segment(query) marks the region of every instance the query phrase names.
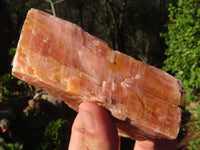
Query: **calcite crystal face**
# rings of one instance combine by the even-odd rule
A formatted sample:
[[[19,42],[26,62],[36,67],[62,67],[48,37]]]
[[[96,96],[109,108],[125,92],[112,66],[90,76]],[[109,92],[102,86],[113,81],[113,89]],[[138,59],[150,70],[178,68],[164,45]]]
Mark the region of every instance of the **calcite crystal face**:
[[[181,94],[180,91],[180,81],[165,72],[141,62],[120,52],[112,50],[105,42],[95,37],[84,31],[80,27],[76,25],[35,9],[31,9],[28,13],[22,30],[13,64],[12,74],[18,78],[42,89],[52,95],[62,100],[77,112],[79,104],[85,101],[92,101],[110,111],[115,121],[120,135],[123,136],[140,140],[162,138],[175,139],[179,131],[181,118],[181,109],[178,107]]]

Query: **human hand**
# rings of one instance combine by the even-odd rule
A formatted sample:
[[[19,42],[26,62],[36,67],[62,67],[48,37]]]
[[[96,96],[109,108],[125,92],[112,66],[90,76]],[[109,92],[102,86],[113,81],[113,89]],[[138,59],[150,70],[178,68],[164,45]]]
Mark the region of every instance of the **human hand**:
[[[86,102],[79,105],[79,112],[73,124],[72,128],[72,132],[69,146],[69,150],[117,150],[119,145],[119,139],[115,125],[108,111],[107,111],[101,107],[91,102]]]
[[[73,124],[72,128],[72,132],[69,146],[69,150],[119,150],[120,146],[119,138],[118,135],[116,127],[109,112],[107,111],[103,108],[91,102],[86,102],[79,105],[79,112]],[[157,146],[159,150],[163,149],[152,141],[145,140],[147,141],[136,141],[135,144],[134,150],[153,150],[157,149]]]

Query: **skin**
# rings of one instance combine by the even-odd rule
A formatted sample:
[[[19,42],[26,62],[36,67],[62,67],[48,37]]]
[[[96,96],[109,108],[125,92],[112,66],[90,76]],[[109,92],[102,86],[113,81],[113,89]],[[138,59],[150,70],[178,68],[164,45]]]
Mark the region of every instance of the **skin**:
[[[85,102],[79,105],[79,112],[73,124],[72,128],[72,132],[69,146],[69,150],[119,150],[120,146],[119,136],[118,136],[116,127],[109,112],[107,111],[103,108],[91,102]],[[160,142],[160,141],[155,142],[146,140],[147,141],[137,141],[135,142],[135,146],[133,150],[168,150],[166,149],[175,150],[176,148],[176,143],[173,141],[166,142],[165,140]],[[174,145],[171,143],[175,143]]]

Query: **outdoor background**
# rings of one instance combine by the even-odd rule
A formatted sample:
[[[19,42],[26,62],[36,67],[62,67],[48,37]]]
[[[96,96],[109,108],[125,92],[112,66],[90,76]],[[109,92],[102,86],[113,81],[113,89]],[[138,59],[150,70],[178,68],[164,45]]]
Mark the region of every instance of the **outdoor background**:
[[[25,17],[30,8],[35,8],[49,13],[79,25],[86,31],[107,42],[113,49],[118,50],[146,63],[157,67],[169,73],[178,78],[182,81],[182,97],[180,105],[182,109],[182,120],[180,132],[178,138],[178,150],[200,150],[200,51],[200,0],[99,0],[5,0],[1,0],[0,3],[0,150],[49,150],[53,149],[60,150],[67,149],[71,130],[71,126],[75,117],[76,113],[61,101],[51,96],[37,88],[23,82],[15,78],[11,75],[12,61]],[[132,149],[135,141],[122,138],[122,149],[127,150]]]

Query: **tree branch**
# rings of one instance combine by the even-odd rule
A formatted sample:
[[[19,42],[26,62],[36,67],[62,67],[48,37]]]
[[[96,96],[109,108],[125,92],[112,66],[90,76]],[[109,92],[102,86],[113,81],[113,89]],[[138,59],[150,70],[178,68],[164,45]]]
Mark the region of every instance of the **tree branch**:
[[[52,12],[53,15],[56,16],[54,5],[55,4],[51,1],[53,0],[44,0],[48,2],[49,2],[51,6]]]

